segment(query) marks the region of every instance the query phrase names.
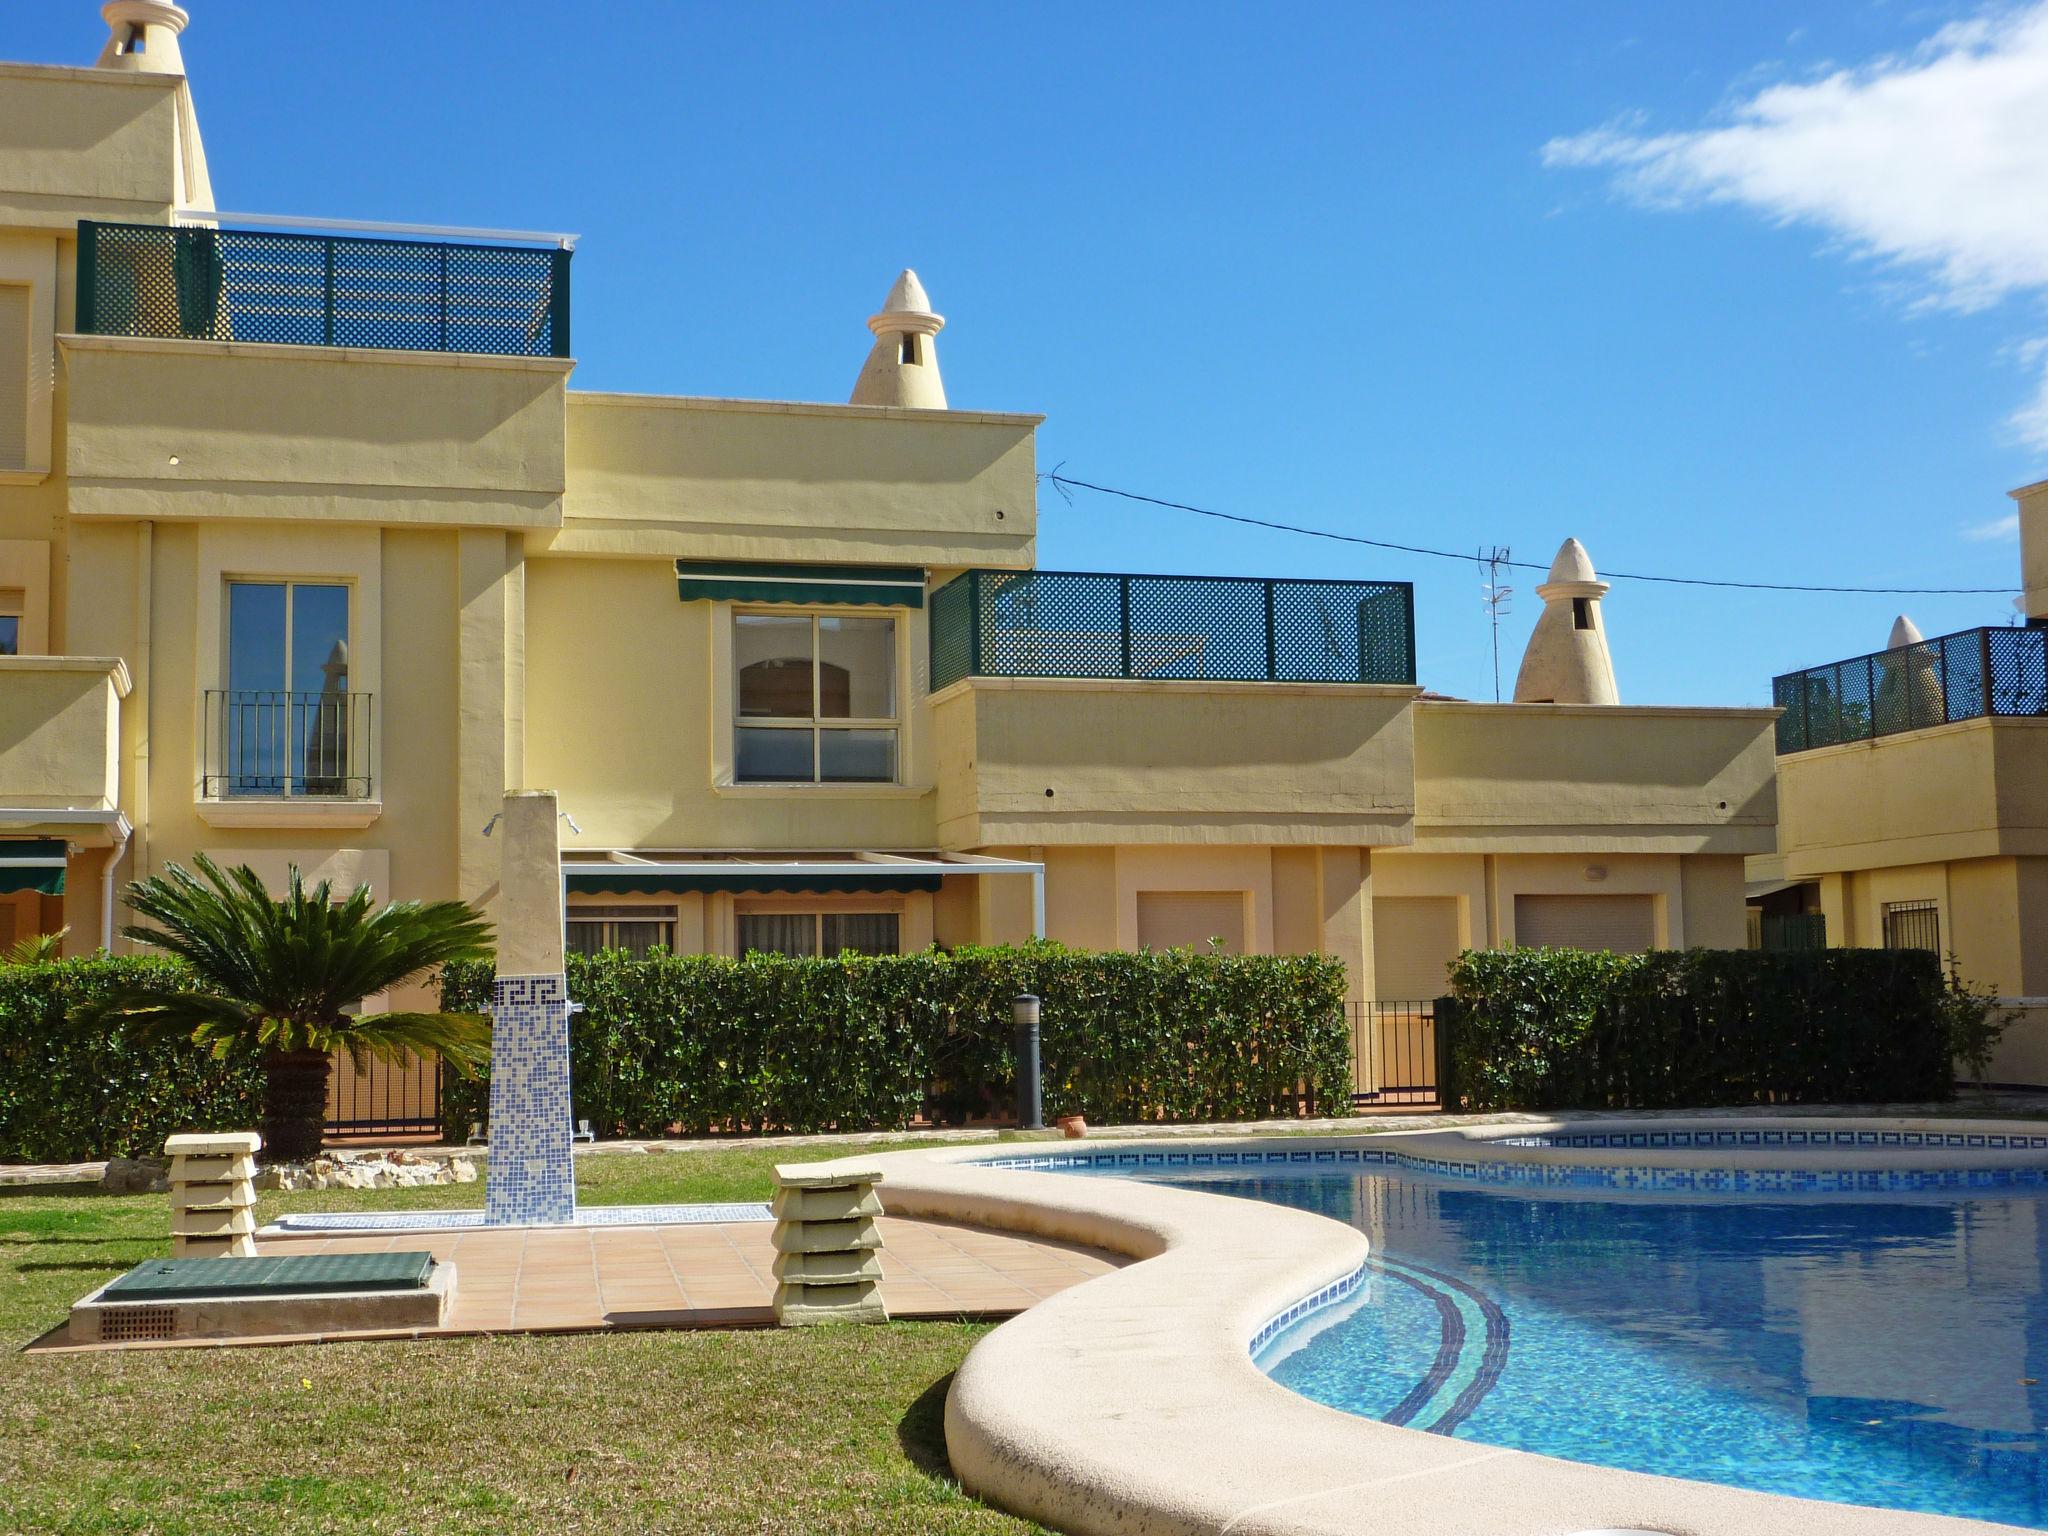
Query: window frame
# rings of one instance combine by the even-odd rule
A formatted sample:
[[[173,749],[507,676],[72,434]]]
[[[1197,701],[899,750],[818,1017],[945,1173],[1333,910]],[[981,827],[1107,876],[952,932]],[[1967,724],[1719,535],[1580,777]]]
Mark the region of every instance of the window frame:
[[[903,663],[905,630],[901,609],[848,610],[827,606],[759,605],[733,604],[727,631],[731,653],[729,722],[732,733],[731,781],[734,785],[834,789],[895,786],[905,783],[905,744],[908,715]],[[750,716],[743,714],[743,665],[739,638],[745,618],[807,620],[810,638],[811,715],[807,716]],[[895,712],[887,717],[827,717],[822,714],[822,671],[821,620],[857,619],[889,624],[888,684]],[[750,730],[808,732],[811,738],[811,777],[801,779],[747,776],[742,769],[741,732]],[[823,772],[824,738],[828,731],[891,733],[892,772],[888,778],[856,779],[826,777]]]
[[[598,904],[586,906],[568,905],[564,910],[565,948],[570,953],[595,953],[627,947],[615,942],[617,927],[627,924],[655,924],[667,926],[667,941],[649,946],[649,950],[660,949],[669,954],[677,953],[676,944],[680,929],[680,909],[678,905],[654,903],[643,906]],[[604,931],[597,951],[578,950],[567,945],[567,927],[577,924],[596,924]],[[645,958],[643,953],[633,958]]]
[[[1880,914],[1880,922],[1883,947],[1888,950],[1916,950],[1941,955],[1941,903],[1932,897],[1883,902]],[[1898,941],[1904,930],[1918,925],[1914,920],[1922,918],[1932,928],[1933,945],[1928,946]],[[1905,919],[1895,927],[1894,918]]]
[[[735,959],[751,953],[782,955],[783,951],[750,950],[740,937],[741,925],[749,918],[809,919],[812,925],[814,949],[810,958],[837,959],[842,953],[902,955],[906,914],[900,906],[852,905],[788,905],[779,902],[740,906],[733,914],[733,942]],[[889,919],[895,926],[895,948],[888,951],[825,951],[823,931],[825,919],[836,917],[876,917]]]

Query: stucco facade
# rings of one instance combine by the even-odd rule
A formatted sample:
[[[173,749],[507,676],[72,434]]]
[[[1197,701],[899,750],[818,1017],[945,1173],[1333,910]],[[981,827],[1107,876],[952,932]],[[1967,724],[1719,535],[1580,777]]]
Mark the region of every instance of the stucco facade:
[[[578,393],[570,356],[245,340],[205,222],[193,220],[207,323],[192,324],[190,284],[128,330],[80,314],[81,219],[168,227],[205,173],[183,76],[0,65],[0,282],[25,285],[32,314],[24,462],[0,473],[0,590],[21,593],[20,657],[0,660],[0,837],[65,839],[71,860],[61,906],[74,951],[101,942],[107,886],[204,852],[278,873],[291,861],[403,898],[499,899],[487,824],[509,790],[558,793],[572,906],[592,932],[730,954],[753,932],[884,935],[898,949],[1028,937],[1039,866],[1048,935],[1091,948],[1218,938],[1231,948],[1340,955],[1357,999],[1432,997],[1458,948],[1538,939],[1673,945],[1742,943],[1741,859],[1773,847],[1772,711],[1462,703],[1422,695],[1399,585],[1245,584],[1246,618],[1133,620],[1131,577],[1111,621],[1051,619],[1055,579],[1037,577],[1033,415],[947,409],[931,344],[941,322],[909,273],[879,312],[853,404]],[[966,570],[994,584],[965,655],[938,655],[938,596]],[[1104,677],[1030,659],[1061,647],[1114,651]],[[1224,591],[1159,580],[1175,613],[1207,613]],[[1290,612],[1349,672],[1288,654]],[[245,687],[251,653],[282,643],[273,685]],[[261,601],[285,616],[270,630],[236,617]],[[250,740],[251,721],[282,720],[283,745]]]

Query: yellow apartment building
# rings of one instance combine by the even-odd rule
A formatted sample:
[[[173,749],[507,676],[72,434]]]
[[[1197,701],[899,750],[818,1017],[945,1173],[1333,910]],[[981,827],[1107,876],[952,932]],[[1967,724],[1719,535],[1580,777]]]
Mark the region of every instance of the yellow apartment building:
[[[1954,958],[1965,979],[2005,996],[2021,1014],[1991,1066],[1993,1082],[2048,1085],[2048,480],[2011,492],[2019,507],[2026,622],[1926,638],[1902,615],[1880,651],[1787,673],[1775,680],[1780,819],[1778,850],[1749,863],[1751,902],[1759,941],[1931,949]]]
[[[184,67],[186,13],[162,0],[113,0],[106,51],[87,69],[0,64],[0,890],[0,938],[68,925],[72,952],[109,939],[117,884],[203,851],[280,877],[288,863],[395,898],[495,899],[490,823],[508,789],[549,787],[561,796],[571,946],[822,953],[1049,937],[1094,948],[1193,944],[1341,956],[1359,1003],[1433,998],[1460,948],[1530,942],[1643,947],[1744,944],[1744,858],[1774,847],[1773,711],[1619,705],[1597,578],[1575,540],[1560,552],[1513,704],[1444,700],[1417,686],[1411,590],[1400,582],[1053,572],[1038,568],[1034,415],[950,408],[938,363],[941,318],[906,271],[861,335],[849,316],[847,404],[574,391],[571,281],[602,280],[568,237],[384,228],[217,211]],[[1360,1074],[1382,1081],[1380,1042],[1363,1032]]]

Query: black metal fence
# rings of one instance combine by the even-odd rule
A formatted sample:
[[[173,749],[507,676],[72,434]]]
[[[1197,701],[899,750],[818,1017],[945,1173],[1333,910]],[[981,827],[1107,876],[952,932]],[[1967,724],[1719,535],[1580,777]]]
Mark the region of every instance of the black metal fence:
[[[1821,950],[1827,947],[1825,916],[1822,912],[1777,915],[1763,914],[1757,916],[1754,948],[1773,951]]]
[[[1433,1000],[1396,1000],[1347,1004],[1351,1027],[1354,1100],[1361,1105],[1408,1105],[1426,1107],[1440,1104],[1439,1043]]]
[[[76,306],[78,331],[91,334],[553,357],[570,356],[570,251],[536,247],[80,221]]]
[[[1934,638],[1911,645],[1781,675],[1773,680],[1773,702],[1784,711],[1777,723],[1777,751],[1785,753],[1886,736],[1972,718],[2048,715],[2048,628],[1985,627]]]
[[[1140,576],[1094,573],[977,570],[964,573],[933,593],[930,603],[932,687],[940,689],[967,676],[1383,683],[1413,683],[1415,676],[1413,590],[1407,583],[1196,576]]]
[[[370,799],[375,696],[367,693],[312,692],[280,690],[206,690],[204,697],[204,750],[201,791],[209,799],[241,796]]]
[[[404,1136],[438,1134],[441,1128],[443,1067],[437,1060],[417,1058],[407,1066],[372,1060],[365,1072],[357,1073],[346,1053],[336,1055],[330,1076],[326,1133],[329,1137]]]

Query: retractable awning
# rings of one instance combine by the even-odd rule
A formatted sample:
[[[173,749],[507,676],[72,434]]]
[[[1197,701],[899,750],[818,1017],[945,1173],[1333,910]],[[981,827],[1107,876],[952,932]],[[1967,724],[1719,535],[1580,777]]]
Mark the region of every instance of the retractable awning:
[[[917,567],[688,560],[676,560],[679,597],[684,601],[715,600],[776,604],[833,604],[923,607],[925,572]]]
[[[67,860],[66,843],[61,839],[0,839],[0,893],[35,892],[48,895],[64,894]]]

